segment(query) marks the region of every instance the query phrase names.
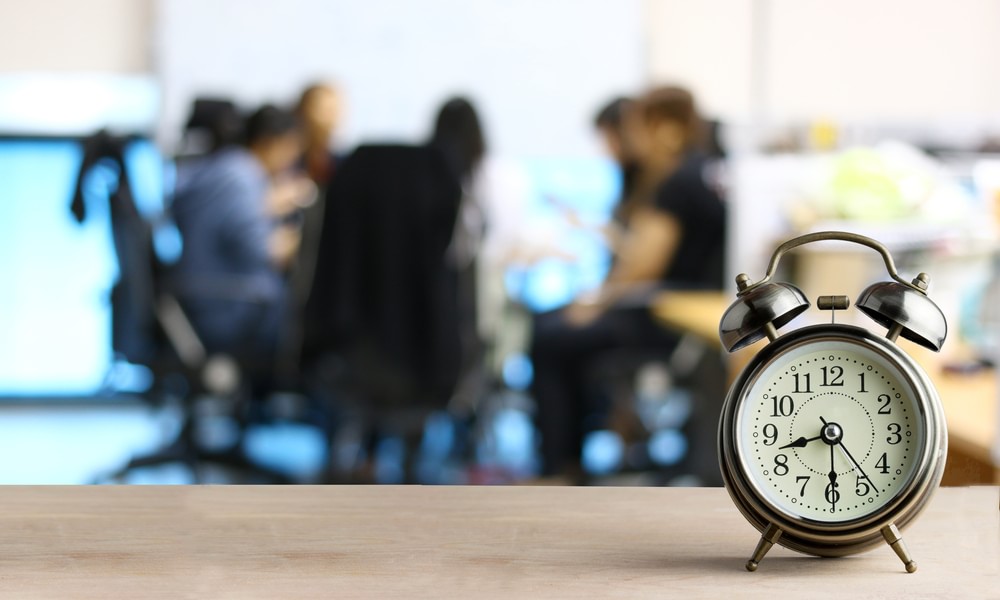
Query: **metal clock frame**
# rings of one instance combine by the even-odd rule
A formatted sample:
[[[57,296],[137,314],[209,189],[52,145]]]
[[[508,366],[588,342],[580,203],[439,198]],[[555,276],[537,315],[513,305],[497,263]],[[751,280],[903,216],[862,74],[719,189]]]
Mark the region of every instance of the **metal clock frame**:
[[[898,532],[922,510],[941,480],[947,449],[947,430],[938,394],[926,375],[914,361],[893,343],[859,327],[839,324],[807,326],[777,338],[753,358],[730,389],[723,408],[718,441],[725,486],[740,511],[763,536],[747,566],[752,571],[774,543],[808,554],[831,557],[848,555],[868,549],[884,541],[890,545],[906,566],[907,571],[912,572],[917,568],[903,545]],[[845,521],[827,522],[794,516],[772,504],[756,486],[736,443],[737,416],[751,389],[766,367],[783,354],[801,345],[821,344],[826,341],[843,341],[870,349],[895,365],[918,397],[921,424],[925,433],[917,464],[908,481],[889,503],[876,509],[869,515]]]

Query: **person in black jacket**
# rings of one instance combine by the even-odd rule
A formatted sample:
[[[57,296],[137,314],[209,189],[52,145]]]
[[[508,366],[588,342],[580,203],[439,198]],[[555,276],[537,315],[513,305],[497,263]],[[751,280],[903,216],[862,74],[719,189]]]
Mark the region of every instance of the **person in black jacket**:
[[[369,400],[370,405],[435,403],[443,405],[451,395],[459,370],[458,298],[455,269],[447,258],[462,194],[458,180],[441,151],[429,146],[395,145],[364,145],[355,150],[343,163],[326,193],[322,236],[317,256],[315,282],[306,307],[306,360],[313,362],[334,354],[349,365],[347,386]]]
[[[725,205],[711,180],[711,165],[701,150],[702,125],[693,96],[681,87],[665,87],[651,91],[635,102],[625,115],[628,136],[640,165],[633,191],[634,195],[649,189],[647,198],[631,198],[623,235],[614,253],[614,264],[603,287],[560,310],[536,316],[531,353],[535,373],[533,391],[538,405],[537,418],[542,440],[543,474],[578,476],[585,415],[584,372],[590,360],[609,349],[634,346],[663,348],[665,356],[676,346],[676,339],[653,322],[645,306],[650,291],[659,287],[708,289],[721,287],[726,219]]]

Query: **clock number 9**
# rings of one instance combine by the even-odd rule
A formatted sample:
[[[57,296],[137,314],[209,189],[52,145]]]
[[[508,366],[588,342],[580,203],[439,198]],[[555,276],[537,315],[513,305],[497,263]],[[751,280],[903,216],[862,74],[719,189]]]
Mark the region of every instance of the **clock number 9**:
[[[776,455],[774,460],[775,464],[773,471],[774,471],[775,475],[782,476],[786,475],[789,471],[789,468],[787,464],[787,455],[783,454]]]
[[[789,416],[794,412],[794,401],[790,395],[784,395],[779,398],[776,396],[772,398],[773,404],[773,408],[772,417]]]
[[[769,423],[764,426],[763,430],[763,434],[766,439],[762,442],[766,446],[770,446],[775,444],[777,440],[778,434],[776,426],[772,423]]]

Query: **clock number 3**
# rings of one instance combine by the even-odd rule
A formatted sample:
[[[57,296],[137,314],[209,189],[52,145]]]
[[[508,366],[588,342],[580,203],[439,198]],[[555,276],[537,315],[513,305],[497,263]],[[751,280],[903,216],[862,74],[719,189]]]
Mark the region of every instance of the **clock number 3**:
[[[891,445],[899,444],[902,439],[901,430],[901,426],[897,423],[890,423],[887,428],[887,430],[891,435],[885,439]]]

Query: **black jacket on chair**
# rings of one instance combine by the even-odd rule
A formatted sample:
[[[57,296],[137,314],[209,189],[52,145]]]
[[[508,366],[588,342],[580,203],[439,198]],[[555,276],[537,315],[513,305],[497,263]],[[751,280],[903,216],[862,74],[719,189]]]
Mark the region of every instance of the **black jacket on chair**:
[[[119,137],[102,130],[82,141],[83,158],[79,169],[71,203],[71,211],[77,222],[82,223],[87,219],[87,208],[84,190],[86,178],[100,162],[107,162],[117,170],[117,184],[108,197],[112,236],[120,274],[111,291],[112,349],[120,356],[133,363],[148,364],[156,354],[156,339],[157,331],[153,309],[155,290],[154,280],[158,265],[153,253],[151,228],[138,211],[134,202],[130,177],[125,158],[126,147],[137,138],[133,136]]]
[[[306,356],[334,353],[346,359],[348,384],[369,400],[388,405],[445,404],[454,389],[460,366],[457,275],[447,256],[463,191],[438,149],[422,146],[372,145],[359,147],[341,166],[326,193],[323,231],[316,262],[314,286],[306,307]]]

